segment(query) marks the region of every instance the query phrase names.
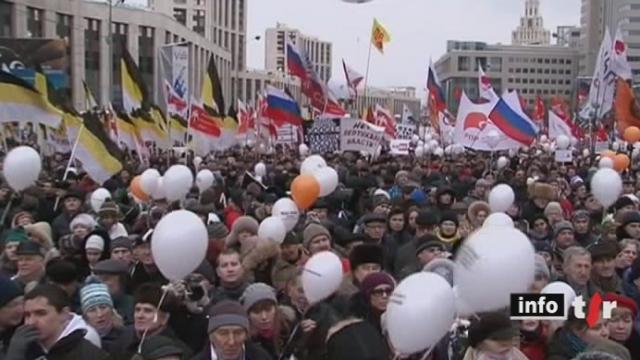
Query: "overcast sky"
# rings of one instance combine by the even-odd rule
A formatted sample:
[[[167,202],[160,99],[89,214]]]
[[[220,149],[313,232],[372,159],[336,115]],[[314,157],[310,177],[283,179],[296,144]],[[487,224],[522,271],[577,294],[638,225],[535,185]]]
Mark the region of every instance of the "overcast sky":
[[[264,32],[266,28],[274,27],[278,21],[305,33],[333,43],[333,73],[332,84],[345,82],[341,64],[342,57],[352,67],[364,74],[366,67],[372,21],[375,16],[389,31],[391,39],[383,56],[374,49],[372,53],[368,83],[373,86],[414,86],[419,89],[424,87],[427,68],[430,57],[434,62],[445,52],[447,40],[473,40],[494,43],[510,44],[511,32],[516,28],[523,13],[525,0],[377,0],[364,4],[354,4],[344,3],[340,0],[248,0],[248,65],[252,68],[264,68]],[[545,27],[554,32],[557,25],[579,25],[580,11],[580,0],[541,0],[541,10]],[[255,35],[262,35],[262,41],[252,40]]]

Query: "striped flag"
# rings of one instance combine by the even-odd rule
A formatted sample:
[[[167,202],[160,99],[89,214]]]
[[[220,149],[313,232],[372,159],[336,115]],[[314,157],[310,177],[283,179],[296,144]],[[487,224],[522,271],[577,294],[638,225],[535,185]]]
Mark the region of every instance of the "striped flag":
[[[123,107],[127,113],[131,113],[136,110],[146,107],[146,102],[148,102],[148,92],[137,66],[127,49],[124,47],[121,62],[121,82]]]
[[[59,127],[62,121],[63,113],[49,102],[47,94],[43,94],[31,85],[20,78],[10,73],[6,72],[0,70],[0,122],[4,123],[9,122],[17,122],[21,123],[30,122],[34,122],[55,128]]]

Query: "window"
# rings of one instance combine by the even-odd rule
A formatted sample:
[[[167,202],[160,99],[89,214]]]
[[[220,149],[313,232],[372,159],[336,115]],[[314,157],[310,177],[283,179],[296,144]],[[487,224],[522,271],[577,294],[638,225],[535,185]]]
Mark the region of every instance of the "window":
[[[100,20],[85,18],[84,27],[84,47],[85,53],[84,62],[85,76],[84,80],[98,101],[101,96],[100,75],[100,37]]]
[[[559,64],[564,64],[565,62],[565,60],[563,59],[559,59]]]
[[[203,36],[205,36],[205,11],[203,10],[195,10],[193,18],[194,24],[193,31]]]
[[[526,73],[525,74],[529,73],[529,69],[527,68],[523,68],[522,71],[522,73]]]
[[[537,84],[541,84],[542,83],[542,79],[538,78],[536,81]]]
[[[174,18],[175,18],[177,22],[181,23],[182,25],[186,25],[186,19],[187,15],[186,13],[186,9],[176,8],[174,8],[173,12]]]
[[[523,78],[522,81],[523,84],[528,84],[529,79],[525,78]]]
[[[527,94],[528,93],[527,89],[522,89],[522,91],[520,91],[524,94]]]
[[[542,68],[538,68],[536,72],[539,74],[542,74],[543,70]]]
[[[537,62],[538,64],[542,64],[543,63],[543,59],[541,58],[537,58]]]
[[[470,58],[465,56],[462,56],[458,58],[458,71],[470,71],[471,69]]]
[[[205,6],[206,4],[206,0],[196,0],[196,5],[199,6]]]
[[[0,3],[0,37],[12,37],[11,31],[12,26],[13,22],[12,9],[13,4],[2,1]]]
[[[557,64],[557,59],[553,58],[555,59],[551,59],[551,64]]]
[[[570,85],[571,84],[571,80],[567,79],[566,81],[565,79],[565,85]]]
[[[186,4],[186,0],[174,0],[174,4]]]
[[[572,60],[567,59],[566,62],[567,65],[571,65],[572,64]]]
[[[518,83],[517,84],[521,83],[521,79],[519,78],[515,78],[515,79],[514,83]]]
[[[544,84],[549,84],[549,79],[544,79]]]
[[[522,71],[522,69],[520,68],[516,68],[515,71],[515,73],[521,73]]]
[[[549,70],[551,71],[551,74],[557,74],[557,69],[554,68],[554,69]]]
[[[44,34],[43,35],[44,17],[44,12],[43,10],[30,7],[27,7],[27,36],[33,38],[42,38]]]
[[[555,85],[556,83],[556,79],[550,79],[550,84]]]
[[[231,28],[236,29],[236,10],[237,0],[231,0],[230,7],[231,5],[231,11],[230,9],[231,15]]]
[[[122,106],[121,74],[120,71],[120,60],[122,57],[122,49],[127,47],[128,29],[128,25],[123,23],[112,22],[113,51],[112,64],[113,84],[111,97],[113,102]],[[95,43],[99,44],[100,40]]]
[[[139,56],[138,60],[138,64],[141,75],[148,89],[154,89],[154,59],[155,55],[153,43],[154,43],[155,30],[153,27],[139,26],[138,47]]]
[[[549,70],[547,67],[545,70],[544,68],[544,73],[547,74],[549,74]]]

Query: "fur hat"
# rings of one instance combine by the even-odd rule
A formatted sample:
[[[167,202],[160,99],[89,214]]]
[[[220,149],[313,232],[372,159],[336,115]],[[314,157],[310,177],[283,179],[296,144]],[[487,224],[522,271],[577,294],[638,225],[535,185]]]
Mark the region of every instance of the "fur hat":
[[[614,259],[617,255],[619,251],[618,244],[612,241],[608,241],[599,241],[592,245],[589,249],[593,263],[594,262],[604,259]]]
[[[39,222],[24,226],[24,231],[36,241],[40,242],[44,248],[49,249],[53,247],[52,229],[49,223],[45,222]]]
[[[441,224],[446,221],[450,221],[454,223],[456,227],[459,225],[459,221],[457,216],[455,212],[449,211],[445,211],[441,214],[439,224]]]
[[[173,340],[164,336],[159,335],[155,335],[147,338],[141,345],[141,355],[144,360],[151,360],[164,359],[168,357],[176,357],[181,358],[184,354],[184,350]]]
[[[383,267],[383,259],[384,261],[383,249],[379,245],[369,244],[362,244],[354,247],[349,255],[349,259],[352,270],[355,270],[359,266],[363,264],[372,263],[380,265],[380,267]]]
[[[159,284],[153,283],[144,283],[137,288],[134,294],[134,304],[149,304],[155,307],[159,304],[163,294],[163,291]],[[166,298],[160,308],[161,311],[168,312],[169,308],[167,299]],[[167,298],[170,296],[167,294]]]
[[[73,218],[69,224],[69,229],[73,232],[74,228],[77,226],[83,226],[89,229],[89,231],[93,231],[97,225],[97,223],[95,219],[90,215],[85,213],[82,213],[77,215]]]
[[[491,211],[490,207],[488,203],[483,201],[475,201],[470,204],[470,205],[468,209],[467,214],[468,217],[471,222],[475,222],[477,218],[478,213],[481,211],[486,211],[487,215],[491,213]]]
[[[624,227],[632,223],[640,223],[640,212],[638,211],[630,211],[625,213],[622,219],[621,225],[619,226]]]
[[[241,216],[233,223],[230,234],[227,236],[226,243],[230,246],[234,245],[238,242],[237,238],[240,232],[248,232],[254,235],[256,235],[258,231],[259,225],[258,221],[252,217],[248,216]]]
[[[319,224],[315,223],[311,223],[307,225],[303,232],[303,247],[308,248],[312,240],[317,237],[323,235],[327,236],[331,239],[331,235],[327,228]]]
[[[528,187],[528,193],[530,198],[532,199],[536,198],[545,199],[549,201],[553,201],[557,200],[557,193],[555,188],[549,184],[537,182],[538,183],[534,183]]]
[[[500,312],[493,312],[482,315],[478,318],[472,318],[468,331],[468,341],[470,346],[475,348],[483,341],[488,339],[493,340],[511,340],[517,333],[517,332],[507,314]]]
[[[634,206],[635,204],[632,199],[626,196],[621,196],[623,197],[618,198],[614,204],[613,206],[615,209],[617,211],[627,206]]]

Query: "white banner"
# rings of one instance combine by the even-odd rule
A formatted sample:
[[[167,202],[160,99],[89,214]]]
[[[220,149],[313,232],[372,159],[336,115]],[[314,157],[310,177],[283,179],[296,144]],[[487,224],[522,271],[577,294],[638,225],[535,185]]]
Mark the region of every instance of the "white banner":
[[[410,144],[411,140],[403,139],[395,139],[390,142],[390,153],[393,155],[407,155],[409,154]]]
[[[408,124],[404,124],[400,123],[401,124],[396,124],[397,139],[407,140],[411,139],[414,133],[416,128],[415,125]]]
[[[189,81],[189,48],[185,45],[173,45],[171,46],[165,46],[160,48],[163,84],[166,104],[166,111],[169,116],[176,115],[186,120],[188,116],[188,100],[191,93]]]
[[[556,150],[555,153],[555,161],[560,163],[571,162],[573,161],[572,154],[571,150]]]
[[[384,128],[375,126],[364,121],[353,119],[343,119],[341,122],[341,151],[359,151],[374,154],[381,142],[384,134]]]
[[[298,134],[297,127],[293,125],[289,124],[284,124],[277,128],[276,144],[284,144],[289,145],[298,143]]]

